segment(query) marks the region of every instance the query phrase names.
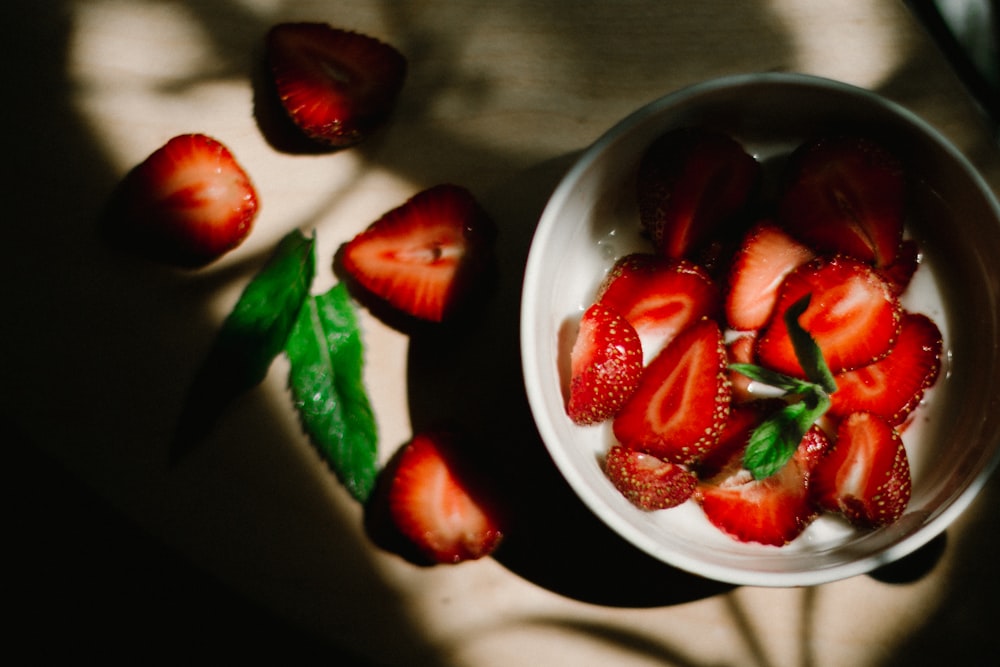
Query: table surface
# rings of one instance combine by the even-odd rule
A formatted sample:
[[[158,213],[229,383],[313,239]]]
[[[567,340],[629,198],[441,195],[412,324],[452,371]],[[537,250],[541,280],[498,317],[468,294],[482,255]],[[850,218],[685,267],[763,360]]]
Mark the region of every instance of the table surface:
[[[804,0],[671,2],[445,1],[220,1],[14,0],[15,19],[3,22],[4,70],[15,99],[4,105],[10,160],[2,263],[8,313],[3,325],[5,422],[12,436],[11,486],[11,549],[24,560],[7,585],[22,594],[24,628],[88,626],[75,637],[87,651],[106,651],[146,624],[133,618],[164,602],[156,624],[173,649],[192,650],[228,626],[184,582],[215,586],[272,619],[226,635],[229,650],[260,647],[273,626],[290,631],[287,651],[305,645],[378,665],[750,665],[825,665],[972,664],[1000,649],[991,621],[1000,593],[996,479],[942,539],[893,568],[810,589],[731,587],[699,579],[652,561],[612,536],[576,504],[528,429],[510,446],[551,488],[523,488],[539,500],[525,532],[512,534],[497,557],[455,566],[417,567],[373,545],[364,532],[362,514],[302,435],[286,394],[281,358],[262,385],[239,400],[207,443],[177,466],[166,461],[169,435],[187,386],[228,308],[280,238],[292,228],[316,229],[320,261],[317,288],[334,283],[328,260],[340,244],[419,189],[449,180],[469,187],[499,224],[501,275],[492,328],[461,339],[407,336],[362,310],[368,384],[378,421],[383,461],[416,430],[453,411],[476,410],[502,424],[525,421],[516,369],[516,302],[527,244],[548,194],[577,153],[628,112],[670,91],[715,76],[756,71],[794,71],[830,77],[877,91],[922,116],[966,154],[995,190],[1000,186],[1000,152],[952,71],[903,3]],[[409,75],[394,117],[373,139],[347,152],[307,155],[284,152],[268,141],[256,118],[255,80],[263,36],[270,25],[287,20],[317,20],[366,33],[394,44],[409,58]],[[110,190],[128,169],[176,133],[212,134],[230,147],[257,184],[263,208],[246,244],[205,270],[184,274],[117,254],[100,242],[94,225]],[[147,552],[120,551],[116,523],[87,523],[103,508],[174,559],[142,561]],[[137,599],[171,568],[187,598],[160,590],[144,608]],[[136,605],[110,616],[98,614],[103,604]]]

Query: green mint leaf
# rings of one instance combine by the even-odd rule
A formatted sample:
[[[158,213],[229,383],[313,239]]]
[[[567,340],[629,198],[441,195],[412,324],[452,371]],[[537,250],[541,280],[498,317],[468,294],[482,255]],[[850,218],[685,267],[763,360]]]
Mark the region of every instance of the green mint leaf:
[[[324,294],[307,298],[285,346],[290,363],[289,387],[304,430],[334,472],[352,495],[361,502],[365,501],[373,488],[377,471],[377,427],[363,381],[363,345],[353,304],[345,287],[341,283]]]
[[[800,401],[788,404],[767,419],[752,432],[744,457],[744,466],[756,480],[764,479],[778,472],[791,459],[805,435],[813,425],[829,408],[830,402],[828,395],[817,385],[813,390],[806,393]]]
[[[798,320],[808,307],[812,297],[811,293],[806,295],[790,306],[786,311],[784,317],[789,336],[798,360],[808,379],[828,393],[834,393],[837,388],[834,378],[827,365],[820,349],[812,335],[800,325]]]
[[[744,467],[749,470],[755,479],[764,479],[780,470],[792,456],[805,433],[801,428],[802,417],[809,410],[803,403],[797,402],[785,406],[758,426],[751,435],[744,456]]]
[[[799,323],[799,319],[808,307],[812,294],[808,294],[787,308],[785,322],[797,358],[809,381],[805,382],[785,375],[749,364],[735,364],[730,367],[752,379],[784,390],[786,395],[799,399],[788,404],[766,419],[751,435],[744,456],[744,466],[755,479],[764,479],[779,471],[794,454],[806,433],[825,413],[830,406],[829,394],[837,390],[836,382],[815,340]]]
[[[740,363],[733,363],[727,367],[749,378],[754,381],[783,391],[787,394],[792,394],[796,395],[804,393],[814,386],[812,382],[807,382],[754,364]]]
[[[248,388],[262,382],[273,361],[283,350],[301,307],[308,295],[315,271],[314,238],[306,238],[298,229],[283,237],[271,258],[246,287],[233,309],[224,322],[217,342],[218,346],[239,351],[244,379]]]
[[[174,460],[185,454],[203,440],[219,416],[233,400],[262,381],[275,357],[282,351],[303,302],[308,295],[315,271],[315,241],[296,230],[283,237],[274,253],[244,289],[233,309],[224,321],[189,391],[171,447],[171,454]]]

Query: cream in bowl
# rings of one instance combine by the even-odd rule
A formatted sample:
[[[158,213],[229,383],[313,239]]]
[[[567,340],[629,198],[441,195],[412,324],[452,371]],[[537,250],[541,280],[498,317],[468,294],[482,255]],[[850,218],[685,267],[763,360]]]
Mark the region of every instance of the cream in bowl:
[[[792,74],[755,74],[714,80],[675,92],[642,108],[611,129],[581,156],[554,192],[540,220],[528,258],[522,297],[521,337],[524,378],[535,423],[555,463],[585,505],[628,541],[668,564],[707,577],[737,584],[790,586],[818,584],[866,572],[911,553],[941,532],[970,503],[997,464],[1000,439],[1000,270],[992,258],[1000,256],[1000,208],[983,180],[956,149],[918,117],[870,92],[828,80]],[[615,416],[587,421],[570,417],[570,360],[582,321],[624,256],[686,252],[650,243],[656,231],[643,227],[637,193],[643,157],[658,140],[688,127],[730,138],[760,166],[753,211],[733,235],[742,239],[753,225],[764,222],[778,207],[759,203],[777,197],[797,150],[820,137],[866,137],[889,149],[905,170],[905,216],[901,224],[909,247],[919,249],[919,265],[900,291],[886,299],[898,301],[898,320],[917,315],[933,323],[939,338],[938,364],[930,385],[901,422],[890,426],[905,450],[910,485],[903,509],[889,521],[861,526],[835,511],[819,511],[783,547],[740,539],[708,519],[702,493],[707,474],[698,479],[695,494],[671,509],[646,510],[624,496],[605,472],[608,454],[618,445],[643,439],[621,414],[636,407],[615,407]],[[734,413],[736,383],[727,358],[713,360],[724,366],[727,385],[716,402],[718,420]],[[731,289],[725,269],[706,267],[724,303]],[[724,314],[715,316],[722,344],[728,346],[738,337]],[[700,245],[721,245],[714,258],[723,264],[731,261],[724,231]],[[866,258],[884,276],[904,262]],[[839,418],[828,412],[818,422],[836,435]],[[703,350],[713,349],[708,325],[687,338],[703,338]],[[759,342],[755,349],[773,366],[786,367]],[[696,452],[682,462],[695,471],[708,453]],[[642,373],[648,374],[660,352],[646,350]],[[663,377],[687,355],[676,355],[658,371]],[[858,340],[877,339],[877,317],[862,322],[873,333]],[[690,262],[711,265],[710,254],[701,253]],[[826,348],[835,372],[838,357]],[[632,390],[621,402],[639,401]],[[719,195],[712,204],[720,207],[728,197]],[[805,256],[800,264],[826,261]],[[775,344],[787,358],[788,344]],[[848,270],[839,264],[823,272]]]

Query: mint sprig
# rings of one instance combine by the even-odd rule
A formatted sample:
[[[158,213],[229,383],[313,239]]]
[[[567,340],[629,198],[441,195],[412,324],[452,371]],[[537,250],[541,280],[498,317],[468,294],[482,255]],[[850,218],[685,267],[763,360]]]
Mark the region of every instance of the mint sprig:
[[[220,416],[238,397],[262,383],[277,356],[284,352],[289,361],[288,385],[293,403],[307,436],[351,495],[364,502],[372,490],[378,469],[377,450],[378,440],[377,425],[363,380],[364,347],[354,305],[345,285],[339,283],[323,294],[311,294],[315,275],[315,236],[307,237],[295,229],[282,239],[273,255],[250,281],[224,321],[208,355],[193,382],[171,446],[171,457],[176,461],[190,452],[205,439]]]
[[[792,457],[806,433],[828,410],[831,403],[830,396],[837,388],[835,380],[814,338],[800,324],[798,320],[808,307],[811,300],[810,293],[786,309],[784,319],[795,354],[808,380],[793,377],[753,364],[732,363],[729,368],[744,375],[752,380],[779,390],[786,404],[762,422],[751,434],[744,455],[744,466],[756,480],[765,479],[782,469]]]

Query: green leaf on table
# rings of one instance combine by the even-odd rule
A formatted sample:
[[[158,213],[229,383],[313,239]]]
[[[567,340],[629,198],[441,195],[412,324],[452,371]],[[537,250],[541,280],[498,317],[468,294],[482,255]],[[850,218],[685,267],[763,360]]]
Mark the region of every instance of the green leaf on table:
[[[171,455],[175,460],[188,452],[204,439],[220,415],[235,398],[257,385],[264,379],[273,360],[283,349],[302,305],[308,295],[315,271],[315,241],[296,230],[283,237],[274,253],[244,289],[233,309],[225,319],[189,391],[171,448]]]
[[[289,387],[304,430],[338,477],[352,495],[363,503],[373,488],[377,471],[377,427],[363,380],[364,351],[353,303],[344,284],[339,284],[324,294],[307,298],[286,344],[286,353],[290,361]]]

